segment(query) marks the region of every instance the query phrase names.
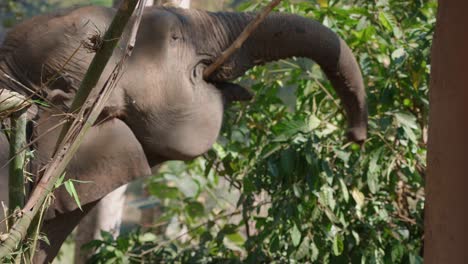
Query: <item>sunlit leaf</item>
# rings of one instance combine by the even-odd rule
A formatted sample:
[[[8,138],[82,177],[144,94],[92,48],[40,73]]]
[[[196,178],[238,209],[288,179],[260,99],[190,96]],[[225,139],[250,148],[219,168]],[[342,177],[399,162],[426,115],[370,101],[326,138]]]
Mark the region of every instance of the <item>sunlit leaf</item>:
[[[66,190],[71,197],[75,200],[75,202],[80,210],[82,210],[81,203],[77,192],[75,188],[72,180],[68,180],[64,182],[64,187],[65,185]]]
[[[294,224],[290,231],[291,239],[293,243],[294,246],[298,246],[301,240],[301,233],[298,227]]]
[[[343,236],[340,234],[338,234],[334,237],[333,242],[333,254],[336,256],[342,255],[344,248]]]

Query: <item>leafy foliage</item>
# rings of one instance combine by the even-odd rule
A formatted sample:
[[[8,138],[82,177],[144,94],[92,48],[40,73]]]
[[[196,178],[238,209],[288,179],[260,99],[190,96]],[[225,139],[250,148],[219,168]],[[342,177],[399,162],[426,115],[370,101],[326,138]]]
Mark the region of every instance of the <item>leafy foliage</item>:
[[[147,232],[138,231],[115,240],[108,236],[94,245],[98,250],[94,261],[137,262],[141,260],[192,263],[257,263],[261,262],[324,263],[422,263],[424,184],[428,99],[429,52],[435,20],[436,1],[402,1],[398,0],[350,1],[317,0],[313,1],[284,1],[279,11],[294,13],[320,21],[334,30],[351,46],[361,66],[367,88],[370,115],[368,140],[363,148],[343,141],[344,116],[331,86],[316,65],[304,59],[294,59],[252,69],[240,82],[251,85],[256,94],[255,103],[232,105],[227,112],[220,140],[206,156],[189,163],[173,162],[165,165],[147,184],[149,191],[159,202],[163,212],[154,229]],[[264,0],[253,5],[249,0],[241,9],[252,10],[266,4]],[[156,234],[150,241],[144,238]]]

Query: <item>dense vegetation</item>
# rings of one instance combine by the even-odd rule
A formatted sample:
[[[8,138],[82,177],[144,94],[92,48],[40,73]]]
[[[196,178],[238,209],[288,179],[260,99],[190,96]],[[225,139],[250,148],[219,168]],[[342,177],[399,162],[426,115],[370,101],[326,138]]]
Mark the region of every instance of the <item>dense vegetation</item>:
[[[253,103],[233,104],[227,112],[221,137],[212,150],[203,157],[189,163],[171,162],[163,166],[158,174],[145,181],[152,198],[147,203],[159,206],[162,213],[153,227],[133,231],[115,239],[103,232],[103,240],[93,242],[88,246],[98,250],[93,263],[140,262],[227,263],[247,262],[308,263],[422,263],[421,254],[423,239],[424,181],[428,103],[429,52],[435,20],[435,1],[425,0],[341,0],[283,1],[278,11],[294,13],[320,21],[334,30],[347,41],[357,57],[364,75],[369,105],[369,138],[362,148],[344,141],[345,116],[330,84],[313,62],[299,58],[254,68],[238,81],[253,88],[256,95]],[[269,1],[246,1],[237,8],[241,10],[258,10]]]

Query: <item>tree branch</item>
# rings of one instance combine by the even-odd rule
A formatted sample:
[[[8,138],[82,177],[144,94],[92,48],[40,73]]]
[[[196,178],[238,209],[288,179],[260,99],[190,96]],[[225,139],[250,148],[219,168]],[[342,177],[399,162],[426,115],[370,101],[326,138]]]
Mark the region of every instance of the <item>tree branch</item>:
[[[213,74],[222,64],[226,62],[229,57],[237,50],[239,49],[252,33],[275,7],[282,1],[280,0],[273,0],[261,13],[257,14],[256,18],[249,23],[234,42],[232,43],[230,47],[223,52],[214,62],[205,69],[203,76],[205,80]]]

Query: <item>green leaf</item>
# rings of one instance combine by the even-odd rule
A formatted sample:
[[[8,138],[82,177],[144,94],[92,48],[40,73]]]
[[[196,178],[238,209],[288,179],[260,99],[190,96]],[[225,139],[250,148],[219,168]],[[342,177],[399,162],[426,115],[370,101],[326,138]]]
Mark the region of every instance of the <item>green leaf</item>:
[[[292,228],[290,230],[290,234],[293,245],[297,247],[299,244],[301,240],[301,233],[299,229],[295,223]]]
[[[310,258],[312,262],[313,262],[318,260],[320,251],[314,241],[311,245],[311,256]]]
[[[148,242],[152,242],[156,241],[157,238],[155,234],[151,233],[146,233],[144,234],[139,237],[139,241],[144,242],[142,243]]]
[[[283,177],[288,176],[294,172],[295,159],[295,155],[294,151],[290,148],[287,149],[281,153],[280,160],[280,164],[281,172]]]
[[[380,184],[379,177],[380,173],[379,161],[378,163],[382,150],[383,149],[377,149],[379,150],[375,151],[371,154],[371,159],[370,159],[368,171],[367,176],[367,180],[368,186],[370,191],[374,194],[380,189]]]
[[[306,236],[303,240],[299,247],[297,249],[292,256],[296,260],[300,260],[305,258],[310,255],[311,243],[310,238]]]
[[[344,151],[337,149],[335,149],[336,156],[340,159],[346,164],[349,162],[349,157],[350,159],[351,154],[352,153]]]
[[[395,244],[392,248],[391,255],[392,263],[397,263],[401,262],[402,257],[403,258],[405,251],[404,247],[400,244]]]
[[[334,210],[335,206],[336,206],[336,202],[334,197],[334,193],[333,189],[328,186],[322,186],[321,191],[319,194],[319,200],[323,205],[327,206],[333,210]]]
[[[199,202],[195,201],[193,201],[187,204],[185,209],[189,215],[189,216],[193,218],[202,216],[205,214],[204,209],[205,209],[203,205]]]
[[[150,194],[155,196],[161,199],[166,199],[166,198],[170,199],[174,199],[178,198],[180,194],[179,190],[175,187],[170,187],[165,184],[162,182],[153,182],[148,185],[148,190]]]
[[[81,203],[78,195],[75,188],[72,180],[68,180],[64,182],[64,187],[65,185],[66,190],[71,197],[75,200],[75,202],[80,210],[82,210]]]
[[[409,259],[410,259],[409,263],[412,264],[422,264],[424,262],[422,257],[418,255],[412,254],[410,254]]]
[[[363,193],[361,192],[356,188],[354,188],[351,192],[351,194],[356,203],[358,207],[363,207],[365,201],[365,197]]]
[[[404,49],[403,48],[399,48],[392,52],[391,56],[394,61],[398,63],[402,62],[402,60],[406,57],[406,53]]]
[[[359,234],[355,231],[353,229],[352,234],[356,242],[356,245],[359,245],[360,243],[360,238]]]
[[[349,201],[349,192],[347,187],[346,184],[343,179],[340,178],[339,180],[341,188],[341,191],[343,195],[343,197],[346,203],[347,202]]]
[[[344,247],[343,236],[340,234],[336,234],[333,241],[333,253],[335,256],[339,256],[343,253],[344,249]]]
[[[405,127],[405,126],[412,129],[418,129],[417,120],[415,116],[411,114],[400,112],[394,113],[394,115],[395,118],[401,126]]]
[[[237,232],[235,233],[234,233],[226,235],[226,236],[230,241],[234,242],[237,246],[241,246],[245,243],[245,239],[242,235]]]
[[[114,240],[114,239],[113,235],[109,232],[104,230],[101,230],[100,233],[101,236],[103,241],[110,242]]]
[[[311,131],[319,127],[321,123],[321,120],[316,117],[318,116],[312,115],[309,117],[308,124],[309,131]]]
[[[54,186],[55,188],[59,188],[61,186],[66,175],[66,172],[64,172],[59,178],[56,182]]]
[[[390,13],[384,11],[380,11],[382,12],[379,12],[379,21],[382,26],[390,33],[394,33],[392,34],[397,38],[401,38],[403,34],[403,33],[398,24],[395,17]]]
[[[286,141],[291,137],[301,132],[307,132],[308,130],[308,124],[305,123],[305,120],[286,120],[274,126],[274,133],[279,136],[273,141]]]
[[[293,187],[293,190],[294,194],[297,198],[301,198],[303,194],[302,195],[302,191],[300,185],[298,183],[294,183],[292,187]]]
[[[381,25],[385,27],[389,32],[393,32],[393,28],[392,23],[391,23],[389,18],[390,16],[388,13],[384,12],[379,12],[379,16],[378,17]]]
[[[418,139],[416,135],[415,134],[412,129],[406,126],[403,127],[403,131],[404,131],[406,136],[412,143],[416,144],[418,143]]]

